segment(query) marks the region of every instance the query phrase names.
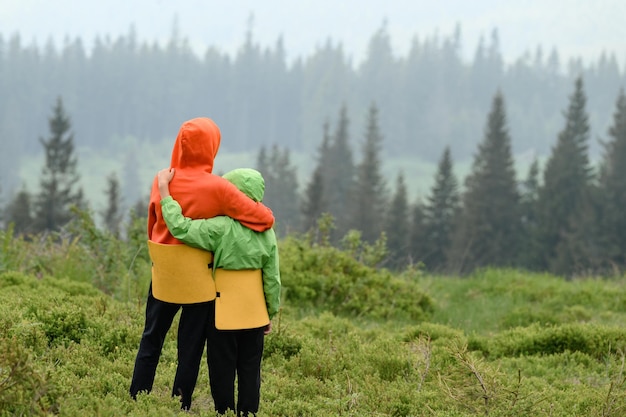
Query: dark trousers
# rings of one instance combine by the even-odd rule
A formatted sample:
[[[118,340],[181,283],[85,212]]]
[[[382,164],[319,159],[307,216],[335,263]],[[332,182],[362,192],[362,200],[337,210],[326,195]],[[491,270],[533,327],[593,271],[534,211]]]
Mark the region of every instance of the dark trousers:
[[[197,380],[199,369],[207,334],[206,330],[210,311],[214,311],[214,301],[204,303],[188,304],[181,305],[164,302],[154,298],[150,285],[146,306],[145,325],[135,363],[130,389],[130,396],[135,399],[138,392],[151,392],[157,367],[166,335],[178,310],[182,308],[179,324],[177,345],[178,353],[178,364],[171,396],[181,395],[181,408],[188,409],[191,404],[191,399]]]
[[[221,331],[214,327],[214,309],[208,328],[207,357],[211,392],[217,413],[224,414],[229,409],[236,411],[238,416],[255,415],[258,411],[260,399],[261,372],[261,364],[264,341],[263,327],[254,329]],[[238,386],[238,396],[236,406],[234,397],[235,387],[235,376],[237,376]]]

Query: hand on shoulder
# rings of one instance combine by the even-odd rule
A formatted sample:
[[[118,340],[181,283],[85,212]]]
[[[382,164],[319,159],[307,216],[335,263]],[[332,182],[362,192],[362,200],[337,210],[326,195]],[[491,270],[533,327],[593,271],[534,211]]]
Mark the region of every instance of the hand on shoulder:
[[[166,168],[159,171],[158,170],[157,176],[158,184],[160,185],[165,184],[169,184],[171,181],[175,173],[175,169],[173,168]]]
[[[169,188],[168,186],[174,176],[175,172],[175,168],[167,168],[160,170],[157,174],[157,182],[159,190],[161,195],[161,199],[165,198],[165,197],[169,196]]]

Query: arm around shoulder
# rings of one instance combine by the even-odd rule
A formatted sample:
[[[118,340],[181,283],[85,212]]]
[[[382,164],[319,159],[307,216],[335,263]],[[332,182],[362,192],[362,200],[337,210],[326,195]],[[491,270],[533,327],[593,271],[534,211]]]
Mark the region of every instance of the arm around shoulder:
[[[224,212],[230,217],[238,221],[246,227],[258,232],[262,232],[270,229],[274,224],[275,219],[272,210],[260,202],[256,202],[249,197],[228,181],[225,180],[224,187],[223,204]]]

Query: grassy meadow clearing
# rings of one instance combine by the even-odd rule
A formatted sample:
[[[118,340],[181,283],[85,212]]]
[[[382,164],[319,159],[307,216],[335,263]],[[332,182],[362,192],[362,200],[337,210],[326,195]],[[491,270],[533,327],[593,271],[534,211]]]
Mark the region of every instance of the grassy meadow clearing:
[[[626,416],[626,276],[565,280],[554,276],[510,270],[485,269],[466,277],[431,276],[416,268],[397,273],[375,268],[382,250],[354,240],[342,251],[301,236],[280,241],[283,307],[265,344],[260,416],[563,416]],[[123,241],[98,230],[85,213],[63,234],[22,238],[9,231],[0,231],[0,416],[214,416],[205,361],[202,367],[191,410],[183,414],[170,394],[176,363],[176,324],[170,332],[158,368],[153,392],[131,401],[128,390],[144,319],[144,301],[150,278],[150,265],[144,241],[144,223],[138,218]]]
[[[124,142],[123,148],[128,150],[129,155],[123,156],[107,151],[96,151],[90,148],[80,147],[76,148],[78,160],[78,172],[81,178],[80,182],[87,200],[94,211],[103,210],[106,206],[106,179],[112,173],[116,173],[123,186],[127,182],[136,182],[141,190],[134,190],[134,200],[127,199],[126,206],[132,206],[136,200],[147,196],[157,171],[169,165],[173,139],[169,138],[157,144],[151,144],[139,141],[132,137],[112,139],[112,143]],[[436,162],[427,162],[415,156],[400,158],[383,158],[383,174],[391,187],[400,171],[404,173],[407,185],[407,190],[412,201],[427,194],[432,185],[437,166]],[[39,190],[39,184],[44,158],[42,154],[20,157],[18,190],[23,186],[30,192],[36,194]],[[215,161],[214,172],[219,175],[238,167],[256,167],[258,152],[230,152],[225,148],[220,150]],[[290,161],[296,169],[299,191],[302,192],[310,179],[316,163],[316,158],[305,152],[290,152]],[[470,171],[471,161],[456,161],[454,169],[461,179]],[[516,158],[518,162],[520,175],[526,175],[530,163],[527,155],[520,155]],[[133,171],[137,178],[126,178]],[[0,196],[7,191],[0,189]],[[128,156],[142,155],[133,159]],[[132,162],[132,171],[128,166]],[[6,198],[13,198],[9,193]]]

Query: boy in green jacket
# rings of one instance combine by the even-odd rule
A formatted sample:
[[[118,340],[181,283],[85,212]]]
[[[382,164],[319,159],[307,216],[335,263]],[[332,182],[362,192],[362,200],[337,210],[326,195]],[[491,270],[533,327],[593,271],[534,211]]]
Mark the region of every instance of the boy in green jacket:
[[[276,237],[273,228],[263,232],[255,232],[229,217],[220,216],[209,219],[193,220],[183,215],[181,207],[170,195],[168,186],[175,174],[174,169],[162,169],[157,175],[163,217],[171,234],[177,239],[186,244],[213,252],[214,256],[214,270],[220,268],[227,270],[262,270],[263,291],[270,321],[279,310],[281,284],[279,270],[279,262]],[[230,330],[219,330],[215,328],[213,311],[213,319],[208,328],[210,343],[207,343],[207,351],[211,391],[217,413],[224,414],[229,409],[236,411],[237,415],[254,415],[258,411],[260,399],[260,370],[264,336],[271,331],[271,322],[266,326],[252,329]],[[255,169],[241,168],[228,172],[223,176],[257,203],[263,200],[265,186],[263,176]],[[238,375],[238,399],[236,408],[234,398],[234,387],[235,375]]]

